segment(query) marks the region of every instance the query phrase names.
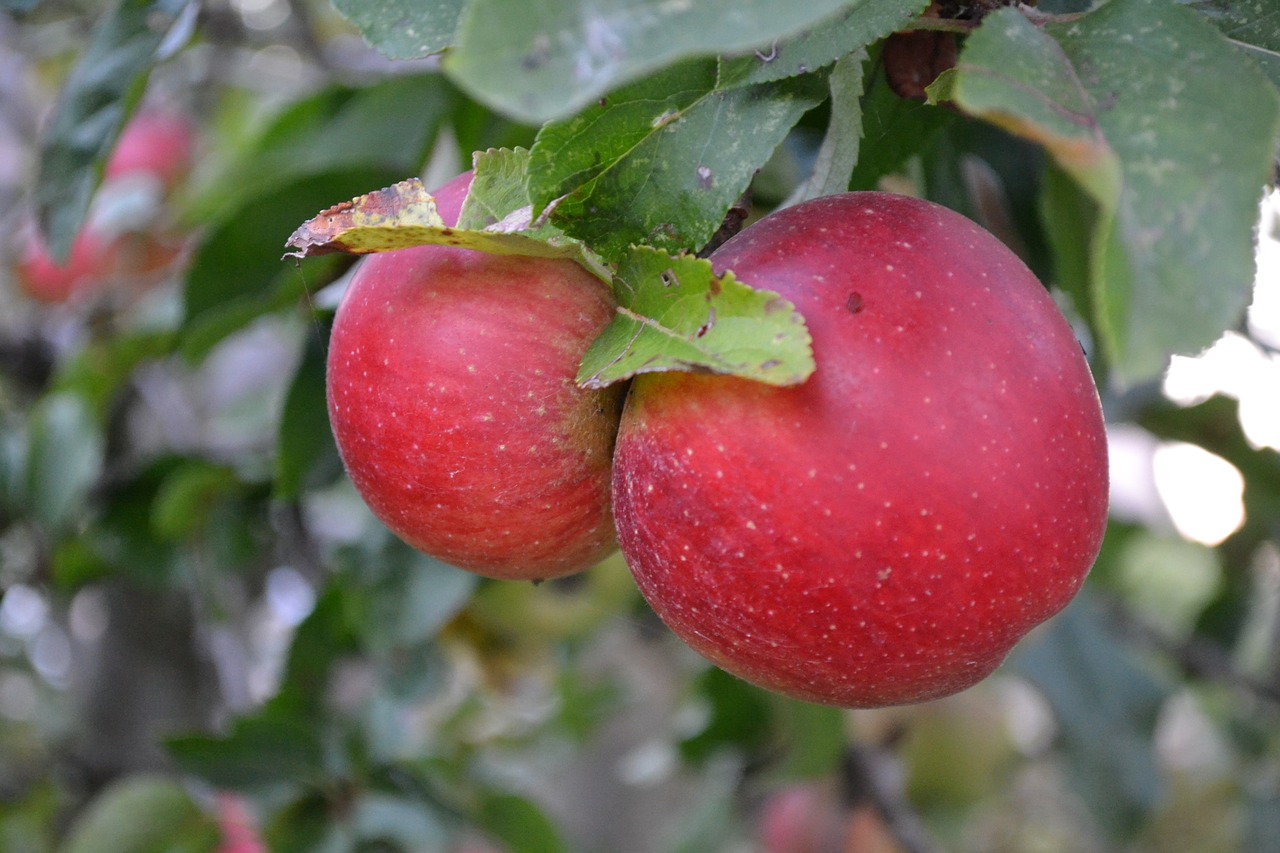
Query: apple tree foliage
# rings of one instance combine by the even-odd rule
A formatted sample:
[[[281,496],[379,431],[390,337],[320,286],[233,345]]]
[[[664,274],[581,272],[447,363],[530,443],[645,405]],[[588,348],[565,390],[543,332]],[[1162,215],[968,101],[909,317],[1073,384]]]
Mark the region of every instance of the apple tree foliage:
[[[1276,184],[1280,141],[1280,6],[1273,0],[808,0],[236,0],[0,1],[0,596],[0,850],[249,851],[260,834],[270,850],[464,850],[481,840],[515,852],[765,850],[757,829],[774,793],[798,784],[825,786],[834,833],[880,849],[1280,849],[1280,456],[1242,430],[1238,399],[1226,390],[1180,405],[1161,392],[1170,357],[1196,355],[1228,332],[1277,364],[1276,348],[1243,321],[1254,283],[1259,199]],[[324,358],[328,326],[351,256],[342,252],[450,240],[487,251],[571,257],[614,284],[622,307],[582,364],[582,383],[608,385],[647,370],[709,370],[789,385],[814,370],[803,319],[770,294],[713,274],[700,254],[743,218],[814,196],[875,187],[926,196],[971,216],[1010,244],[1060,297],[1087,350],[1114,434],[1204,448],[1241,473],[1244,522],[1215,546],[1186,540],[1157,515],[1115,515],[1096,568],[1078,602],[1026,641],[992,680],[951,700],[857,715],[778,699],[705,666],[655,624],[616,557],[578,578],[538,586],[482,581],[409,550],[372,520],[346,483],[325,419]],[[11,264],[33,228],[63,257],[86,222],[184,235],[156,281],[111,281],[75,304],[40,308],[20,293]],[[131,115],[158,104],[190,115],[200,139],[197,167],[165,200],[101,187],[104,164]],[[474,164],[478,179],[458,229],[444,229],[423,190]],[[317,213],[404,189],[380,219],[357,203],[335,224]]]

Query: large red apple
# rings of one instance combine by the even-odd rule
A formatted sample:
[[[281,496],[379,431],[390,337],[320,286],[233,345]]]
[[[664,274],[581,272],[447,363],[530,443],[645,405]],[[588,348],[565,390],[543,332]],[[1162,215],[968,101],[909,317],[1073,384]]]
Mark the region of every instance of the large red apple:
[[[1107,466],[1104,424],[1094,383],[1073,332],[1039,281],[999,240],[956,213],[920,200],[880,193],[856,193],[822,198],[775,213],[741,232],[712,255],[714,267],[791,300],[808,321],[817,370],[803,386],[781,389],[741,379],[675,373],[645,375],[632,385],[615,453],[614,504],[621,547],[644,595],[662,619],[693,648],[725,669],[759,685],[802,699],[851,707],[917,702],[959,691],[990,674],[1023,635],[1063,607],[1077,592],[1099,549],[1107,511]]]
[[[333,431],[350,477],[372,511],[407,543],[448,563],[496,578],[542,579],[565,575],[592,566],[616,548],[609,504],[611,455],[621,406],[622,390],[582,391],[573,382],[585,349],[610,321],[616,307],[608,287],[574,262],[486,254],[462,249],[430,246],[379,254],[362,261],[336,314],[328,359],[329,412]],[[436,193],[442,216],[453,225],[471,179],[468,173]]]

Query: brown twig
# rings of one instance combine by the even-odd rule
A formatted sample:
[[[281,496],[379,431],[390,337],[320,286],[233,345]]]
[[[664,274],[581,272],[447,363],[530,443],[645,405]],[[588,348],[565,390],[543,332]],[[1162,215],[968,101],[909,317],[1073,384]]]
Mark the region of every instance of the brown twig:
[[[932,836],[905,793],[905,774],[899,760],[888,745],[853,744],[846,751],[842,765],[842,777],[845,795],[852,805],[867,803],[873,806],[883,820],[886,829],[904,853],[942,853],[943,849]]]

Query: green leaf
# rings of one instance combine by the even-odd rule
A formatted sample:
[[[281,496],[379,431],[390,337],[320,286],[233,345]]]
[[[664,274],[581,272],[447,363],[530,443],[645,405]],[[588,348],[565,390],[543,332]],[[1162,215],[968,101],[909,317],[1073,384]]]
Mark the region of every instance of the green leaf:
[[[680,752],[685,761],[693,763],[704,763],[724,749],[728,748],[750,753],[761,749],[776,735],[776,725],[772,717],[773,707],[767,693],[715,667],[708,667],[692,686],[708,704],[710,713],[707,725],[696,734],[679,742]]]
[[[837,772],[849,744],[843,710],[833,707],[776,697],[777,705],[775,717],[788,745],[785,762],[779,769],[780,773],[788,778],[807,779],[822,777]]]
[[[504,843],[514,853],[563,853],[566,848],[551,820],[529,800],[513,794],[494,792],[485,792],[474,820],[478,827]]]
[[[526,186],[530,155],[528,149],[493,149],[473,154],[474,178],[461,208],[457,224],[459,229],[480,230],[494,226],[515,212],[529,206],[530,201]]]
[[[397,850],[446,850],[449,837],[438,815],[420,800],[378,792],[371,792],[359,798],[355,804],[351,819],[353,834],[358,841],[364,842],[359,849],[364,849],[364,844],[383,842],[375,849],[383,849],[383,843]]]
[[[1055,284],[1069,295],[1084,316],[1096,316],[1097,310],[1093,305],[1094,294],[1090,285],[1090,239],[1097,229],[1099,210],[1097,202],[1092,198],[1060,168],[1050,161],[1046,167],[1039,200],[1039,212],[1050,247]]]
[[[1164,789],[1152,742],[1157,718],[1169,694],[1167,686],[1156,680],[1140,661],[1124,649],[1099,607],[1084,593],[1039,634],[1039,639],[1020,649],[1011,662],[1014,670],[1030,680],[1045,696],[1053,710],[1076,787],[1109,834],[1130,834],[1161,801]]]
[[[441,52],[452,44],[464,0],[362,0],[333,0],[334,8],[359,29],[368,43],[390,59],[403,60],[420,58]]]
[[[195,253],[184,285],[185,317],[181,347],[189,357],[202,355],[221,339],[252,321],[256,317],[302,296],[306,284],[314,285],[309,268],[303,270],[281,262],[281,247],[289,236],[290,228],[338,198],[348,198],[389,177],[387,173],[376,169],[350,172],[326,173],[275,189],[259,197],[247,199],[221,222],[213,223]],[[194,346],[186,337],[200,334],[199,346]]]
[[[105,440],[91,407],[82,397],[68,393],[55,393],[45,398],[33,414],[26,475],[29,510],[32,516],[48,526],[56,528],[67,524],[80,512],[100,474],[104,460]]]
[[[276,447],[274,488],[276,497],[283,500],[297,500],[305,489],[316,487],[329,481],[341,471],[341,463],[327,417],[326,386],[326,346],[328,338],[328,327],[318,327],[309,337],[303,359],[296,372],[285,399],[279,427]]]
[[[1216,25],[1243,53],[1254,61],[1275,86],[1280,87],[1280,15],[1274,5],[1266,0],[1178,0],[1195,9]]]
[[[1160,375],[1171,352],[1196,353],[1237,322],[1251,292],[1254,270],[1252,234],[1263,184],[1269,174],[1280,128],[1280,96],[1215,29],[1190,10],[1158,0],[1114,0],[1075,22],[1038,28],[1013,9],[995,12],[968,40],[958,66],[930,89],[936,96],[949,98],[964,110],[1043,145],[1059,166],[1096,201],[1099,211],[1089,243],[1089,277],[1094,326],[1118,378],[1132,383]]]
[[[676,370],[734,375],[778,386],[802,383],[814,370],[811,339],[802,319],[790,303],[770,291],[754,290],[729,273],[716,277],[709,261],[686,255],[675,257],[649,247],[635,247],[623,258],[613,284],[620,303],[616,317],[584,355],[577,382],[584,387],[598,388],[647,372]]]
[[[167,749],[184,771],[201,778],[216,787],[237,790],[250,790],[279,783],[299,784],[321,779],[324,768],[324,754],[317,729],[300,721],[261,716],[239,719],[226,737],[196,735],[171,738],[166,743]]]
[[[684,112],[715,88],[717,76],[716,64],[709,60],[697,60],[672,67],[616,92],[596,106],[572,118],[547,124],[539,132],[530,156],[528,194],[536,215],[560,196],[595,182],[633,154],[634,150],[664,131]]]
[[[102,790],[76,818],[61,849],[65,853],[154,853],[158,851],[207,850],[218,836],[213,821],[202,813],[178,782],[150,774],[128,776]]]
[[[389,543],[385,552],[384,573],[367,591],[364,614],[360,621],[365,642],[373,653],[386,654],[394,650],[427,643],[434,639],[442,627],[465,606],[477,585],[476,575],[448,566],[395,541]]]
[[[1202,14],[1216,25],[1227,37],[1240,44],[1252,46],[1275,53],[1280,53],[1280,14],[1274,5],[1266,0],[1179,0]]]
[[[275,813],[263,829],[263,838],[270,853],[336,853],[353,849],[355,845],[347,838],[335,838],[337,829],[331,803],[324,793],[317,791],[290,802]]]
[[[167,331],[156,332],[146,331],[92,342],[83,350],[61,367],[53,385],[55,390],[77,394],[89,403],[96,417],[104,424],[122,387],[133,378],[134,371],[147,361],[163,357],[171,351],[174,341],[174,335]]]
[[[159,538],[177,541],[189,537],[195,532],[206,528],[213,520],[212,506],[230,495],[240,491],[241,486],[230,468],[201,460],[185,460],[166,476],[156,492],[152,512],[152,527]]]
[[[719,73],[720,87],[756,84],[812,72],[863,49],[900,28],[928,4],[919,0],[898,0],[894,2],[875,2],[865,0],[854,4],[836,17],[812,29],[745,54],[722,58]]]
[[[700,0],[694,3],[659,0],[474,0],[466,7],[459,26],[456,50],[445,57],[444,68],[463,89],[500,112],[534,124],[569,116],[614,88],[685,58],[761,50],[767,55],[773,44],[808,30],[847,23],[834,17],[852,7],[867,7],[868,17],[886,27],[889,19],[903,20],[924,5],[920,0],[817,0],[806,3],[778,3],[773,0]],[[846,52],[865,45],[848,44]]]
[[[415,74],[389,78],[365,87],[333,85],[290,105],[273,118],[234,158],[219,181],[211,182],[207,193],[194,204],[192,218],[219,221],[234,215],[242,205],[305,178],[358,171],[374,171],[393,176],[379,186],[419,172],[435,141],[438,128],[463,105],[455,90],[437,74]]]
[[[550,220],[610,260],[616,260],[633,244],[641,243],[672,251],[702,248],[721,225],[726,212],[800,117],[827,97],[823,79],[813,74],[752,86],[718,89],[715,61],[697,60],[670,69],[610,95],[605,105],[591,107],[576,117],[543,127],[530,155],[529,195],[536,215],[558,198]]]
[[[145,585],[164,584],[177,574],[178,556],[174,542],[157,537],[153,521],[156,496],[168,476],[182,465],[182,460],[166,459],[153,464],[129,481],[115,484],[104,496],[102,514],[75,541],[80,547],[60,551],[55,569],[57,582],[65,589],[71,590],[101,574],[114,574]]]
[[[339,577],[330,581],[327,587],[319,593],[314,608],[298,628],[289,649],[280,691],[269,703],[269,712],[282,717],[293,717],[307,725],[316,726],[327,708],[316,699],[327,694],[331,669],[339,659],[357,653],[359,648],[351,618],[346,578]]]
[[[209,307],[187,322],[180,338],[177,352],[191,363],[200,361],[221,341],[265,315],[295,307],[307,292],[306,288],[313,280],[328,281],[333,278],[333,271],[340,268],[336,256],[310,264],[305,273],[295,268],[281,267],[275,275],[266,279],[261,289],[253,292],[229,294],[222,302]]]
[[[1258,67],[1271,82],[1273,86],[1280,88],[1280,52],[1266,51],[1249,46],[1241,46],[1242,52],[1256,63]]]
[[[863,67],[866,57],[861,52],[843,57],[834,65],[829,78],[830,96],[830,116],[827,130],[816,156],[813,170],[809,177],[786,201],[787,205],[848,190],[859,155],[862,121]]]
[[[920,102],[899,97],[889,88],[881,59],[881,50],[872,50],[865,67],[866,91],[862,99],[861,140],[857,162],[848,188],[856,190],[876,190],[885,176],[902,171],[911,157],[928,156],[928,150],[942,131],[958,120],[954,112]]]
[[[168,30],[188,5],[189,0],[124,0],[101,22],[68,77],[46,127],[42,140],[35,198],[39,223],[55,257],[66,259],[74,239],[85,220],[92,197],[100,181],[103,165],[138,101],[159,48]]]

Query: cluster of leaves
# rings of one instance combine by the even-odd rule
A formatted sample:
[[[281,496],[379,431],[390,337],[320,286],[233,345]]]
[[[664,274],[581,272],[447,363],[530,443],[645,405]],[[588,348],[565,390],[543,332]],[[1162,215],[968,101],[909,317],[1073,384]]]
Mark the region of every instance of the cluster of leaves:
[[[781,15],[766,4],[660,4],[652,10],[568,2],[530,10],[495,2],[338,4],[376,48],[397,59],[444,53],[443,70],[457,86],[496,111],[540,127],[526,164],[498,179],[501,194],[518,193],[545,232],[531,239],[578,239],[605,262],[618,265],[634,245],[675,253],[696,251],[710,242],[729,210],[801,119],[827,101],[832,114],[813,181],[794,198],[851,188],[869,188],[927,143],[951,117],[949,110],[909,110],[875,92],[888,84],[866,58],[888,34],[916,26],[921,0],[816,3]],[[1102,366],[1121,382],[1136,383],[1159,375],[1171,352],[1196,353],[1230,327],[1247,303],[1252,269],[1251,229],[1260,188],[1273,168],[1280,109],[1276,92],[1275,36],[1248,4],[1203,4],[1203,15],[1166,0],[1120,0],[1084,14],[1054,16],[1005,7],[980,19],[950,21],[966,35],[960,60],[928,89],[930,102],[985,120],[1039,145],[1047,157],[1040,196],[1055,281],[1073,294],[1099,345]],[[92,164],[100,163],[156,48],[155,15],[179,16],[187,3],[124,3],[100,33],[92,53],[68,82],[43,164],[41,210],[56,246],[69,246],[92,187]],[[683,299],[672,320],[677,327],[699,330],[713,311]],[[781,381],[802,381],[813,367],[802,360]],[[688,349],[690,336],[670,329],[671,348]],[[861,137],[876,150],[857,163]],[[704,368],[722,369],[712,344]],[[655,276],[639,280],[642,291],[660,286]],[[1200,285],[1209,277],[1224,284],[1210,291]],[[151,41],[136,35],[145,19]],[[927,16],[930,28],[949,23]]]
[[[697,251],[711,239],[728,209],[802,117],[829,98],[832,113],[817,182],[796,196],[875,186],[886,170],[895,168],[950,119],[946,110],[912,110],[874,95],[879,76],[863,85],[865,57],[888,33],[909,29],[925,5],[917,0],[813,4],[781,15],[767,4],[674,4],[640,12],[567,2],[521,16],[497,0],[456,5],[454,27],[441,25],[449,13],[437,7],[414,14],[396,4],[341,7],[375,45],[392,57],[445,52],[443,69],[459,86],[498,111],[541,125],[524,181],[535,218],[549,210],[548,220],[616,264],[636,244],[672,252]],[[1161,0],[1120,0],[1081,15],[1030,15],[1011,7],[955,26],[967,33],[959,61],[928,88],[929,101],[983,119],[1040,146],[1048,157],[1040,200],[1058,284],[1073,293],[1097,340],[1105,365],[1120,382],[1137,383],[1160,374],[1171,352],[1195,353],[1233,325],[1248,300],[1253,268],[1251,231],[1259,191],[1273,167],[1280,108],[1276,93],[1275,37],[1263,11],[1240,4],[1201,4],[1202,15]],[[392,23],[430,19],[420,42],[405,44]],[[856,167],[860,136],[893,160]],[[1209,292],[1201,284],[1210,278],[1224,285]],[[866,89],[867,115],[857,97]],[[696,330],[706,317],[687,318]],[[924,26],[946,25],[934,16]]]
[[[108,641],[135,644],[134,668],[172,645],[183,653],[162,672],[193,671],[193,714],[163,716],[142,740],[165,751],[86,770],[70,785],[65,767],[93,765],[76,741],[60,685],[48,687],[39,737],[4,737],[0,798],[0,848],[45,850],[69,807],[97,795],[70,830],[75,850],[210,849],[209,792],[232,789],[254,800],[272,850],[443,849],[473,825],[517,851],[569,850],[564,832],[495,765],[533,742],[591,743],[620,710],[618,682],[582,674],[584,657],[621,613],[645,650],[644,613],[617,562],[590,573],[581,587],[480,584],[401,546],[351,502],[325,420],[323,356],[331,303],[322,289],[349,267],[341,253],[285,264],[279,257],[294,228],[337,203],[392,186],[407,193],[392,222],[342,221],[347,248],[393,240],[456,240],[479,249],[572,256],[615,284],[623,310],[583,363],[581,382],[602,385],[648,370],[696,366],[784,384],[814,369],[800,322],[698,257],[748,190],[761,209],[841,190],[902,186],[972,214],[1017,247],[1042,278],[1068,291],[1090,333],[1112,417],[1215,451],[1245,473],[1247,524],[1218,548],[1206,550],[1137,524],[1115,523],[1087,595],[1011,663],[1051,707],[1058,737],[1045,763],[1061,763],[1101,835],[1150,843],[1184,795],[1158,766],[1153,732],[1174,697],[1194,683],[1241,774],[1229,794],[1245,814],[1242,848],[1274,850],[1277,791],[1265,773],[1275,765],[1273,650],[1242,676],[1238,663],[1268,619],[1252,566],[1280,540],[1280,475],[1274,452],[1250,446],[1226,397],[1183,410],[1146,394],[1173,352],[1195,353],[1238,322],[1250,290],[1256,203],[1280,140],[1280,29],[1254,1],[1042,0],[1038,9],[944,2],[926,15],[926,0],[702,0],[692,3],[626,0],[334,0],[333,4],[384,56],[406,63],[263,99],[219,78],[203,177],[184,199],[182,215],[197,233],[165,320],[83,318],[73,346],[31,320],[4,350],[36,355],[0,369],[0,585],[41,591],[63,616],[83,601],[137,601],[162,638],[132,636],[129,607],[112,605]],[[151,83],[190,79],[217,62],[215,4],[183,0],[122,0],[102,16],[64,81],[42,139],[34,203],[52,245],[66,249],[83,221],[108,152]],[[740,832],[744,780],[835,777],[848,753],[850,719],[838,712],[779,700],[673,655],[677,693],[699,722],[664,734],[702,792],[664,845],[683,850],[718,850]],[[1012,745],[986,764],[954,717],[949,736],[932,737],[929,708],[901,712],[907,737],[857,724],[908,764],[911,797],[946,833],[957,811],[1014,805]],[[271,389],[245,402],[231,446],[218,430],[231,415],[211,403],[171,429],[195,433],[156,447],[134,423],[157,414],[156,372],[199,382],[264,329],[277,337]],[[284,567],[319,591],[262,703],[253,705],[217,650],[246,635]],[[926,102],[897,96],[881,59],[888,36],[907,29],[959,42],[958,63],[930,85]],[[442,229],[429,198],[402,180],[428,171],[452,150],[485,152],[459,229]],[[1135,574],[1155,559],[1161,584],[1190,564],[1215,580],[1179,604],[1177,621],[1133,589]],[[493,723],[494,711],[531,672],[547,680],[553,710],[534,723]],[[43,684],[28,643],[0,623],[0,666]],[[1113,601],[1128,602],[1156,627],[1140,636],[1118,636]],[[95,688],[117,706],[145,695],[145,686],[124,678]],[[0,1],[21,26],[59,3]],[[340,535],[322,513],[334,501],[359,529]],[[136,773],[162,760],[192,785]],[[60,779],[35,769],[67,750]],[[303,233],[311,249],[337,235]],[[265,100],[284,104],[253,120]]]

